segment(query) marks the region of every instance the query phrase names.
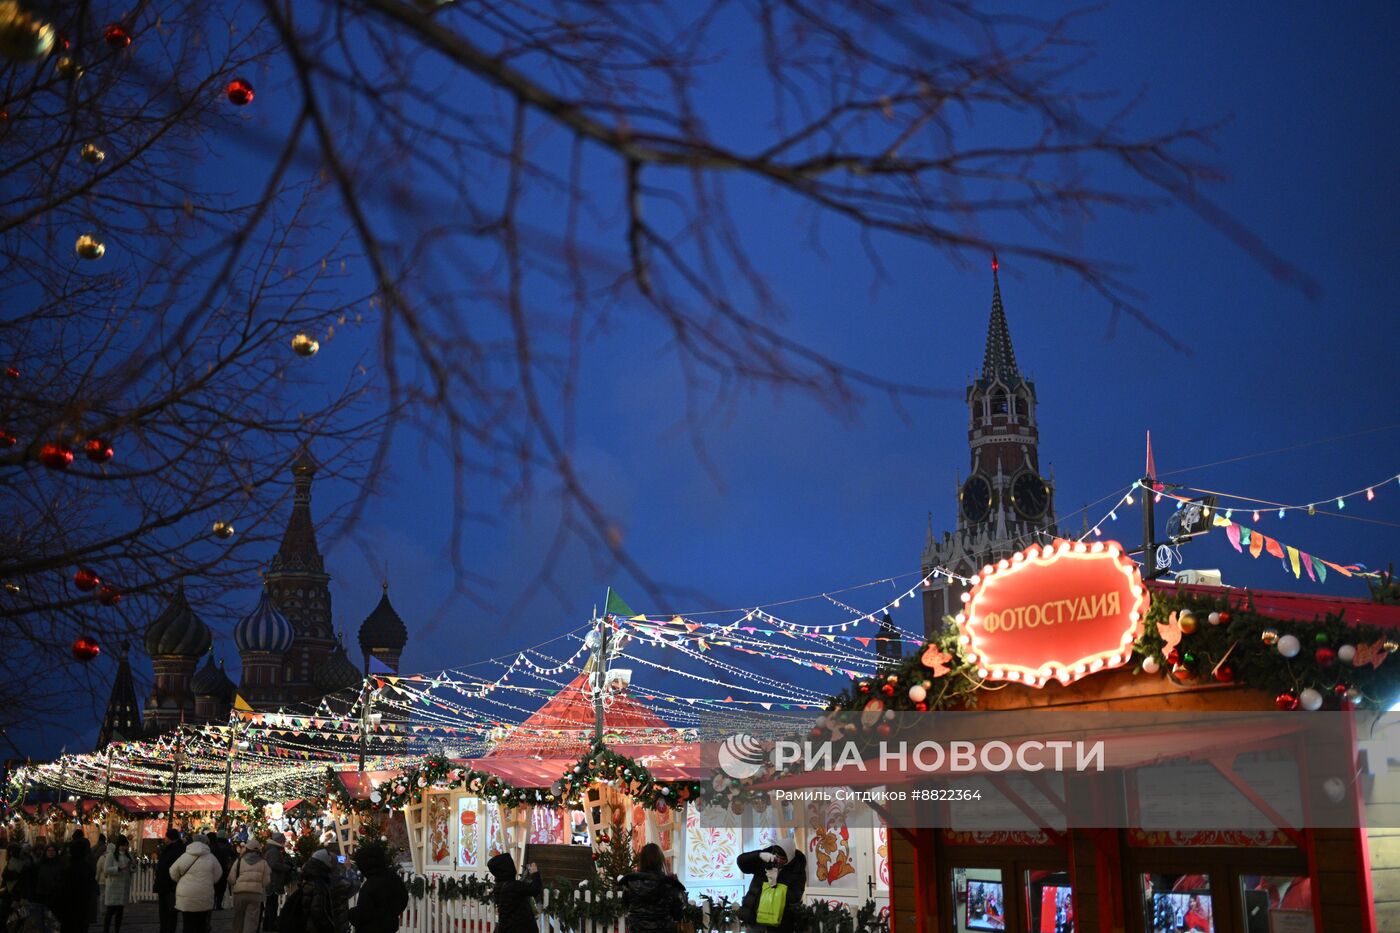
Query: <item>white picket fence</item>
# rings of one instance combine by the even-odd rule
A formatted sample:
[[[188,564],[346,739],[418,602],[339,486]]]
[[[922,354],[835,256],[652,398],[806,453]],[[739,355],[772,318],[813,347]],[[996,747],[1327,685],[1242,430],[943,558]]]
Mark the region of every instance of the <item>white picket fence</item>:
[[[411,897],[408,909],[401,917],[399,930],[408,933],[493,933],[496,923],[496,911],[492,906],[467,898],[445,899],[430,891],[424,898]],[[539,918],[540,933],[626,933],[626,923],[621,920],[614,924],[590,923],[578,930],[565,930],[554,918],[544,915]],[[155,875],[153,862],[139,862],[133,880],[131,893],[133,902],[154,901],[153,883]],[[543,906],[547,908],[551,892],[546,889]],[[580,892],[581,896],[590,900],[594,895],[590,892]],[[714,933],[728,933],[718,928]]]

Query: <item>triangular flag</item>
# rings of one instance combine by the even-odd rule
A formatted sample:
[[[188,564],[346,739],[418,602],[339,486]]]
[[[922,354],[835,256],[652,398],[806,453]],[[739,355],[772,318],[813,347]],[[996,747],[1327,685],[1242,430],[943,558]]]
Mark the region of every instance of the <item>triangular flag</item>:
[[[1295,547],[1287,546],[1286,548],[1293,575],[1297,578],[1301,577],[1300,560],[1300,552]]]
[[[233,705],[234,709],[240,712],[253,712],[252,707],[236,692]]]
[[[1236,551],[1242,553],[1241,542],[1241,527],[1231,522],[1227,522],[1226,533],[1229,541]]]
[[[1327,574],[1326,562],[1316,557],[1311,557],[1311,563],[1317,574],[1318,582],[1325,583]]]
[[[1265,548],[1270,555],[1282,560],[1285,556],[1280,542],[1275,539],[1266,536],[1264,539]]]
[[[1312,581],[1316,582],[1316,577],[1313,566],[1313,558],[1307,553],[1300,552],[1301,563]]]
[[[1256,532],[1251,534],[1250,547],[1250,552],[1253,557],[1257,558],[1263,550],[1265,544],[1266,536]]]
[[[619,596],[608,586],[605,600],[604,609],[605,614],[630,618],[638,614]]]

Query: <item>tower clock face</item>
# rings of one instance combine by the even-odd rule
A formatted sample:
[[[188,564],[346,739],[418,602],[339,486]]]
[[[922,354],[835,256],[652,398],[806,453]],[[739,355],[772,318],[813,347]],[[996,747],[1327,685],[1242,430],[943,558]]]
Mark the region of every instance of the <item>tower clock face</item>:
[[[985,520],[990,512],[992,500],[992,490],[988,481],[983,477],[974,475],[963,484],[961,495],[961,508],[966,519],[970,522],[977,523]]]
[[[1038,519],[1046,513],[1049,499],[1048,488],[1044,480],[1035,473],[1028,472],[1020,475],[1014,480],[1012,487],[1012,497],[1015,510],[1023,517],[1029,519]]]

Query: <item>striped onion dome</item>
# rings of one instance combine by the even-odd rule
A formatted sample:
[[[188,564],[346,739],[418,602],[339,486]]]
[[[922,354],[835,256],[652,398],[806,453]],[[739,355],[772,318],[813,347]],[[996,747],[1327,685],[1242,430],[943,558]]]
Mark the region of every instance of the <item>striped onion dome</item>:
[[[237,623],[234,632],[235,643],[240,653],[255,652],[285,653],[291,648],[295,637],[295,630],[289,621],[278,611],[266,589],[264,589],[256,608]]]
[[[232,700],[236,687],[226,674],[221,663],[216,665],[212,651],[207,655],[206,661],[193,675],[190,682],[191,692],[197,697],[214,697],[225,701]]]
[[[165,608],[147,627],[144,636],[144,645],[149,657],[180,656],[197,658],[209,650],[212,644],[212,633],[193,611],[186,598],[182,582]]]
[[[338,640],[337,646],[331,653],[312,673],[312,680],[317,689],[323,694],[331,694],[354,688],[358,689],[363,683],[364,676],[357,666],[349,659],[342,641]]]

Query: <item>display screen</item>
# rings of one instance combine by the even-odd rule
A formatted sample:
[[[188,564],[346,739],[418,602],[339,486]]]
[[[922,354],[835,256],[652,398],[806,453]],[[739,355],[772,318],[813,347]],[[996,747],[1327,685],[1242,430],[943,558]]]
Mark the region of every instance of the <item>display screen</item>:
[[[1168,893],[1154,893],[1151,933],[1188,933],[1193,930],[1199,933],[1215,933],[1211,895],[1205,892],[1172,892]]]
[[[965,925],[968,930],[1005,930],[1005,917],[1003,887],[1001,882],[968,880],[967,885],[967,893]]]
[[[1040,888],[1040,905],[1038,933],[1074,933],[1074,920],[1070,886],[1065,885],[1046,885]]]

